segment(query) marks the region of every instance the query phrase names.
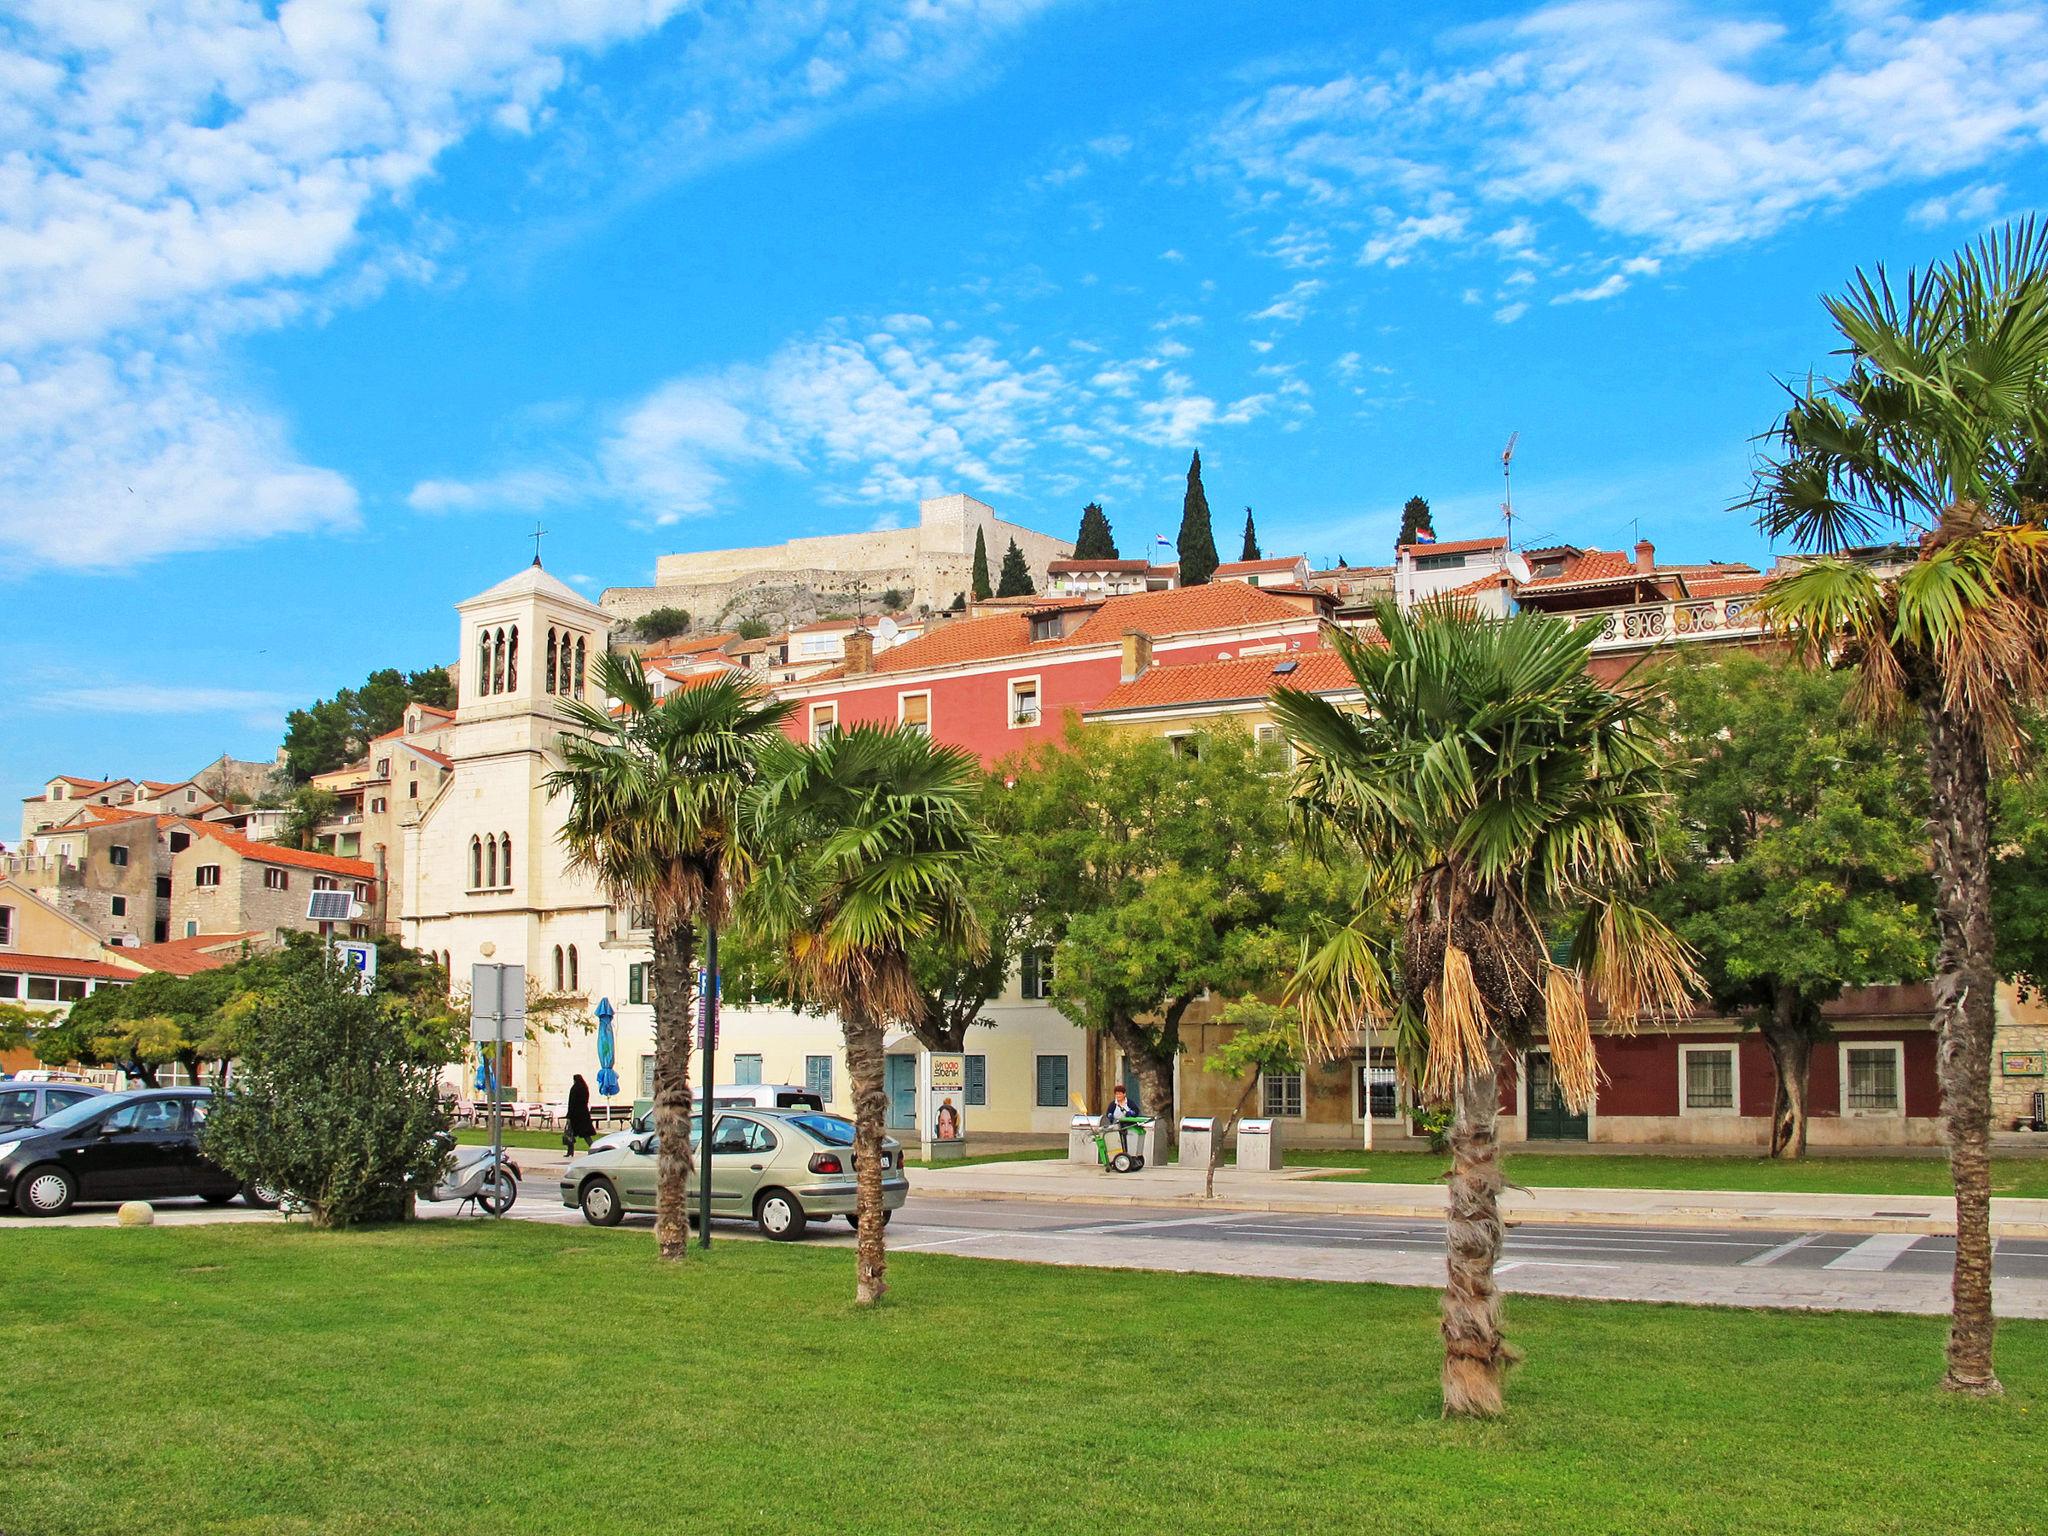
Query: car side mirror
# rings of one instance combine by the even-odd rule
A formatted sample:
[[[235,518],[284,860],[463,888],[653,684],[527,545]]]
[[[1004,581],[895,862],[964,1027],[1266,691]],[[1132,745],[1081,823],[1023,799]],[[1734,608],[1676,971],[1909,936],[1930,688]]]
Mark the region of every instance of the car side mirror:
[[[101,1127],[98,1133],[99,1139],[109,1139],[128,1134],[133,1127],[118,1124],[106,1124]]]
[[[629,1149],[636,1154],[645,1155],[650,1151],[650,1143],[646,1138],[636,1137],[630,1140],[628,1144]]]

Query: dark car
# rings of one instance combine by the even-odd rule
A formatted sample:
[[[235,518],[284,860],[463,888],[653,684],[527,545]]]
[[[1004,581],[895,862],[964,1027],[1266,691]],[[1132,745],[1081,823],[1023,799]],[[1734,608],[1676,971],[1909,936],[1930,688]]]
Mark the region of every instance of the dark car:
[[[0,1134],[36,1124],[47,1117],[86,1099],[101,1095],[105,1090],[91,1084],[56,1080],[29,1080],[12,1078],[0,1081]]]
[[[220,1205],[241,1194],[256,1206],[272,1204],[200,1154],[199,1133],[211,1103],[210,1088],[178,1088],[104,1094],[79,1102],[33,1126],[0,1134],[0,1209],[10,1203],[26,1216],[56,1216],[78,1203],[194,1197]]]

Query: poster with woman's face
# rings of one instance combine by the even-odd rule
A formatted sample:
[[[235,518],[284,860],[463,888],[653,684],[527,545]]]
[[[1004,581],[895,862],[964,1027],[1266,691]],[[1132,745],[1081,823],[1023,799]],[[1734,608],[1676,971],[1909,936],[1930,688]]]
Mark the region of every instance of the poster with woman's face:
[[[951,1099],[947,1098],[942,1102],[935,1119],[934,1134],[936,1140],[949,1141],[960,1139],[961,1131],[959,1112]]]

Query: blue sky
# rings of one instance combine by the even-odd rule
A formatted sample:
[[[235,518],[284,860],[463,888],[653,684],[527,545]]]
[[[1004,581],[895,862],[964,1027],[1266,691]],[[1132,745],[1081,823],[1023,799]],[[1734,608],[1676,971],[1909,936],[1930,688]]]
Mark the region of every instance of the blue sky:
[[[1444,537],[1497,531],[1500,447],[1514,430],[1519,531],[1617,547],[1640,531],[1676,556],[1765,559],[1769,551],[1729,506],[1784,378],[1824,363],[1831,342],[1817,300],[1861,263],[1922,264],[2040,198],[2048,131],[2048,9],[2037,3],[1712,7],[1636,0],[1495,9],[1284,3],[1234,7],[978,0],[577,0],[27,3],[0,20],[0,656],[14,685],[0,746],[0,793],[22,796],[52,772],[180,776],[223,751],[267,756],[286,710],[384,665],[423,666],[453,654],[452,603],[518,567],[541,520],[549,567],[590,590],[648,581],[657,554],[904,521],[921,493],[964,489],[1016,519],[1071,536],[1082,503],[1100,498],[1127,550],[1175,529],[1188,450],[1199,445],[1223,546],[1251,504],[1268,550],[1384,560],[1404,498],[1428,495]]]

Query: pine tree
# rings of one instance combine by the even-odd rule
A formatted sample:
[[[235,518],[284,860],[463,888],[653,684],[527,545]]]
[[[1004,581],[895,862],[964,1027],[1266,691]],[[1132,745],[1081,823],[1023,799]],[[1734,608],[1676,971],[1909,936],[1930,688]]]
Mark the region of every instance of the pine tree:
[[[1210,511],[1202,481],[1199,451],[1195,450],[1188,471],[1183,516],[1177,540],[1180,585],[1189,586],[1208,583],[1219,562],[1213,536]]]
[[[1015,540],[1011,538],[1002,562],[996,596],[1003,597],[1033,595],[1036,589],[1024,557]]]
[[[990,578],[984,530],[977,528],[971,579],[973,598],[978,601],[990,598],[994,594]]]
[[[1252,508],[1248,506],[1246,512],[1242,551],[1240,559],[1246,561],[1253,561],[1263,559],[1255,530]]]
[[[1414,544],[1418,530],[1432,530],[1430,508],[1427,500],[1419,496],[1413,496],[1404,504],[1400,532],[1397,538],[1397,546]]]
[[[1099,503],[1090,502],[1084,509],[1074,548],[1074,558],[1080,560],[1114,559],[1119,558],[1111,527]]]

